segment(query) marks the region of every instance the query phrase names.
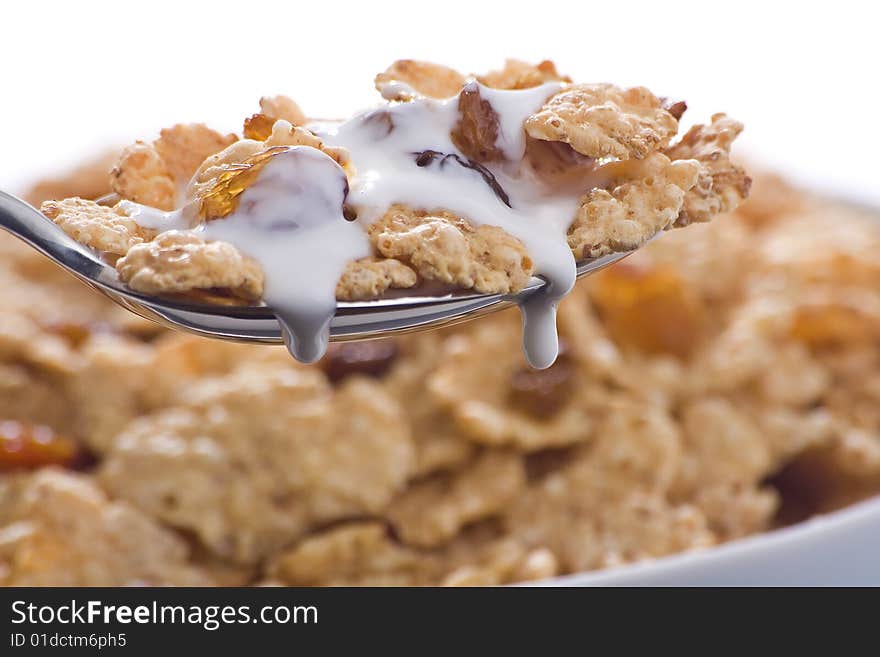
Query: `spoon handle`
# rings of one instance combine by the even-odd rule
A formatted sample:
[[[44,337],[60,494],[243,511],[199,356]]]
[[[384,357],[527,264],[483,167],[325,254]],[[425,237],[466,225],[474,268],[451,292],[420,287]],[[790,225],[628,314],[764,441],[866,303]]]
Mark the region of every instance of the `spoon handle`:
[[[29,204],[13,195],[0,190],[0,227],[23,241],[80,278],[91,276],[95,277],[104,267],[91,252],[73,239]]]

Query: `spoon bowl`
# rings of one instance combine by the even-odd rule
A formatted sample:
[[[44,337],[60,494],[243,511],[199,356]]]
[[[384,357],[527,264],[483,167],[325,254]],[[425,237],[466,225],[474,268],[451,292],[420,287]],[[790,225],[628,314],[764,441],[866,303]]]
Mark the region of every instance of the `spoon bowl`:
[[[105,262],[98,253],[78,243],[31,205],[13,195],[0,191],[0,227],[24,241],[81,280],[132,312],[171,328],[209,337],[236,341],[269,344],[283,344],[281,327],[271,308],[262,304],[241,306],[225,305],[145,295],[132,290],[120,280],[114,267]],[[339,302],[330,326],[330,341],[363,340],[451,325],[519,304],[547,284],[541,277],[533,277],[523,289],[514,294],[479,294],[467,291],[458,291],[432,296],[403,296],[356,302]],[[581,261],[577,266],[578,278],[594,273],[626,257],[631,251]]]

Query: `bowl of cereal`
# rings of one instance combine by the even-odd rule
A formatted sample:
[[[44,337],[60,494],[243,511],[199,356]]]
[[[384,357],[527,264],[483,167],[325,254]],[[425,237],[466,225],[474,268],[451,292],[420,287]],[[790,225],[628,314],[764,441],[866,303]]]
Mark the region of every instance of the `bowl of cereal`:
[[[288,158],[291,172],[315,162],[338,177],[340,222],[380,209],[358,250],[342,250],[329,299],[366,298],[427,284],[502,294],[514,292],[545,265],[533,227],[521,233],[514,208],[524,202],[538,214],[572,210],[578,217],[559,234],[566,260],[639,249],[626,259],[575,284],[558,306],[558,349],[533,368],[522,348],[522,323],[514,308],[454,326],[367,342],[332,342],[314,363],[297,362],[284,348],[218,341],[168,330],[116,306],[7,234],[0,234],[0,480],[0,583],[24,585],[491,585],[538,582],[556,585],[869,583],[880,581],[880,570],[867,549],[880,538],[880,436],[880,225],[873,211],[807,192],[772,173],[747,173],[728,156],[742,125],[720,114],[676,137],[684,107],[642,89],[573,84],[550,63],[507,62],[505,69],[471,79],[447,68],[405,60],[376,78],[388,105],[357,118],[357,128],[379,143],[414,118],[441,116],[449,153],[402,144],[408,174],[437,176],[444,184],[413,187],[428,197],[423,208],[404,206],[358,179],[357,170],[380,170],[388,158],[364,156],[361,132],[337,148],[335,128],[312,124],[291,99],[265,97],[240,136],[182,124],[118,153],[110,173],[95,163],[32,189],[25,197],[71,236],[102,253],[127,285],[145,294],[194,296],[204,303],[272,303],[276,266],[247,241],[227,245],[241,269],[218,266],[216,241],[240,209],[259,206],[253,187],[273,157]],[[501,227],[474,223],[439,205],[431,193],[475,187],[473,212],[498,204]],[[545,207],[531,197],[535,183],[558,191]],[[492,109],[512,99],[523,115]],[[112,207],[95,200],[115,192]]]

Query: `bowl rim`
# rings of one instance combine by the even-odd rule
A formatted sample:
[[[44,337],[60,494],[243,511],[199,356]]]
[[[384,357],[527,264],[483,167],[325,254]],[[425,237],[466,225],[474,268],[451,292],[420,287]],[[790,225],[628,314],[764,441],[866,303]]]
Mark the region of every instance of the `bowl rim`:
[[[522,584],[527,585],[559,587],[585,586],[694,585],[857,585],[880,584],[880,494],[835,511],[816,515],[797,523],[707,547],[597,570],[584,571]],[[833,567],[828,566],[831,559],[835,562]]]

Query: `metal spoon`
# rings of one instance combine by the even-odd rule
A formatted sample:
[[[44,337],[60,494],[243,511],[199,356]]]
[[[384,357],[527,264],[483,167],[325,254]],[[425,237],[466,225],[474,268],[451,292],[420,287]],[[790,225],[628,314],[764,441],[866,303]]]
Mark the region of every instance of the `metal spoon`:
[[[130,311],[171,328],[209,337],[236,341],[275,344],[283,343],[281,328],[271,309],[265,305],[239,306],[220,305],[148,296],[129,289],[119,278],[115,269],[101,259],[97,253],[75,241],[33,207],[13,195],[0,191],[0,227],[26,242],[78,278]],[[464,321],[520,303],[547,283],[541,277],[533,277],[527,286],[516,294],[477,294],[465,291],[435,296],[406,296],[359,302],[339,302],[330,329],[332,342],[366,339],[445,326]],[[578,277],[593,273],[626,257],[631,251],[579,262],[577,268]]]

